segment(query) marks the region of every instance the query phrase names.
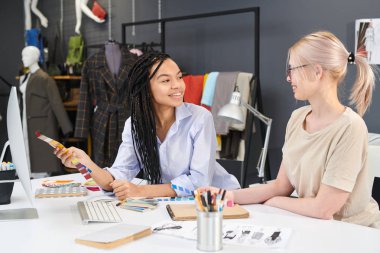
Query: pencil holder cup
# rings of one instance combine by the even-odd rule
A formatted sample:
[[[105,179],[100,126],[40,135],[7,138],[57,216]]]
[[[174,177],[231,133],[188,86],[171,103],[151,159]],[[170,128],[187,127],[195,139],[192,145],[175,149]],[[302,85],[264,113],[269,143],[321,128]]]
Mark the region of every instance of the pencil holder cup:
[[[197,249],[203,251],[208,251],[210,252],[222,250],[222,221],[223,219],[222,212],[204,212],[197,210]]]
[[[14,184],[13,182],[7,183],[2,183],[1,181],[4,180],[14,180],[15,178],[15,170],[7,170],[5,171],[0,171],[0,201],[0,205],[6,204],[10,204],[10,200],[12,193]]]

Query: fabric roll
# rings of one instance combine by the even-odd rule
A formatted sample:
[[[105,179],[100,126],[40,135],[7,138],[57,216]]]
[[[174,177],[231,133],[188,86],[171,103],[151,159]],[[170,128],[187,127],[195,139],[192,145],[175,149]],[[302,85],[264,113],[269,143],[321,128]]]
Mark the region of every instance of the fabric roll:
[[[232,93],[236,84],[237,79],[239,72],[220,72],[217,78],[216,83],[213,102],[211,111],[214,119],[214,123],[217,134],[224,135],[228,134],[229,128],[229,123],[225,120],[219,117],[218,118],[218,113],[221,108],[225,105],[229,103]]]

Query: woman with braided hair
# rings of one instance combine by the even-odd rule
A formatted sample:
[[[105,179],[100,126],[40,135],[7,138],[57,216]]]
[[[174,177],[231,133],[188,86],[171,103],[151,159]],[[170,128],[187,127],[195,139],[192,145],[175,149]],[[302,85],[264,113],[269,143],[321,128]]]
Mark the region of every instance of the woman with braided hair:
[[[63,164],[68,167],[75,167],[71,162],[72,157],[76,157],[80,162],[92,170],[91,176],[104,190],[113,191],[120,200],[129,197],[151,197],[166,196],[171,197],[188,195],[184,192],[172,189],[171,184],[181,186],[191,191],[201,186],[211,185],[227,189],[236,189],[241,187],[233,175],[228,174],[222,166],[215,161],[216,145],[215,130],[211,113],[202,107],[196,105],[184,103],[183,98],[185,87],[181,70],[169,55],[161,53],[149,53],[140,57],[131,69],[128,78],[131,117],[126,121],[122,137],[122,141],[115,161],[111,168],[100,168],[92,161],[84,151],[73,147],[55,151],[57,157],[61,159]],[[137,174],[142,170],[145,177],[150,184],[146,185],[136,185],[130,182]]]

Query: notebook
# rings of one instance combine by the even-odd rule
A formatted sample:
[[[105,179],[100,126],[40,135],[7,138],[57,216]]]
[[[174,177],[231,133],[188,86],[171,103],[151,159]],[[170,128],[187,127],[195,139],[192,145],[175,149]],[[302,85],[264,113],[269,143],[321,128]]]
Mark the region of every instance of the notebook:
[[[150,235],[152,233],[151,228],[152,227],[139,225],[122,224],[114,226],[95,232],[82,236],[74,240],[77,243],[103,249],[110,249],[121,245],[128,242]]]
[[[169,214],[173,221],[181,221],[196,220],[196,209],[195,204],[168,204],[166,207]],[[223,218],[226,219],[236,219],[249,218],[249,212],[238,204],[236,204],[232,207],[224,207],[223,210]]]

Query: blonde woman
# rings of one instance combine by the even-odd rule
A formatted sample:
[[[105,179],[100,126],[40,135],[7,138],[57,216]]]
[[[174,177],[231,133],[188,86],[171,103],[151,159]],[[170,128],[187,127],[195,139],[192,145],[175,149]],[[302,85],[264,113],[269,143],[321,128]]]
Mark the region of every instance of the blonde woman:
[[[339,39],[330,32],[321,31],[307,35],[294,44],[288,51],[288,58],[287,79],[297,100],[308,101],[310,105],[298,109],[293,112],[287,126],[282,161],[277,178],[271,183],[252,188],[228,191],[227,198],[239,204],[261,203],[303,215],[323,219],[334,219],[374,227],[380,228],[380,214],[378,205],[371,196],[373,180],[367,167],[367,128],[362,118],[370,103],[375,81],[374,73],[364,56],[348,52]],[[341,103],[338,97],[338,86],[345,77],[348,63],[356,63],[357,77],[350,96],[351,104],[355,106],[357,112]],[[300,198],[289,198],[294,189]],[[210,189],[217,191],[212,187],[198,189],[201,190]]]

